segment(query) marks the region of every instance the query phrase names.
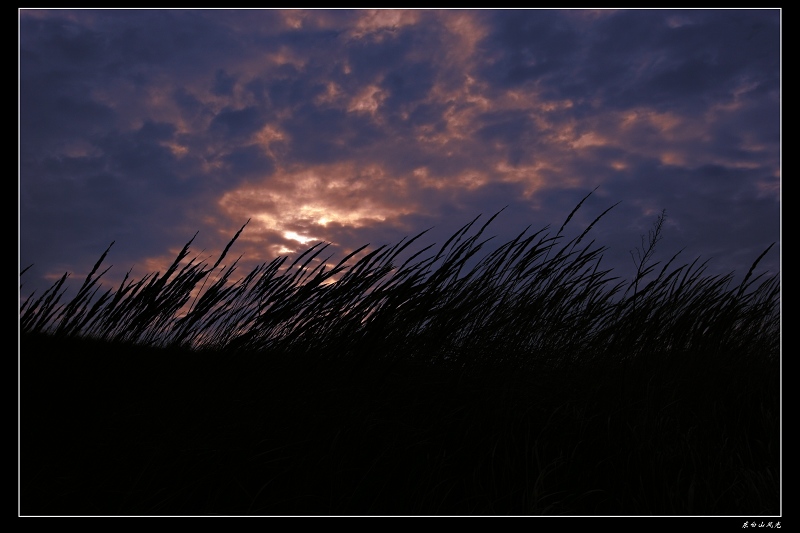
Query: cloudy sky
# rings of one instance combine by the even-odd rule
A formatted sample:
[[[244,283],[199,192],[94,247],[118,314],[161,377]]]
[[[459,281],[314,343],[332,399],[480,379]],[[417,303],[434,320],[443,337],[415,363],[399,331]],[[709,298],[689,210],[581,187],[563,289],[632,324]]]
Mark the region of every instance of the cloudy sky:
[[[486,217],[507,206],[488,231],[503,243],[526,228],[559,227],[579,199],[597,189],[570,223],[579,231],[609,206],[621,202],[591,230],[598,244],[609,248],[603,263],[625,279],[635,271],[630,254],[664,208],[668,216],[657,259],[665,259],[683,247],[684,264],[699,256],[710,260],[710,273],[746,272],[753,260],[771,243],[780,241],[780,140],[781,10],[760,10],[23,10],[19,14],[19,268],[34,265],[22,278],[24,295],[71,271],[71,284],[78,284],[112,241],[107,282],[163,269],[198,230],[192,251],[211,258],[247,220],[251,220],[230,255],[243,255],[243,268],[326,241],[340,254],[369,243],[376,247],[432,227],[423,244],[442,243],[451,232],[481,213]],[[762,262],[763,269],[780,270],[778,244]]]

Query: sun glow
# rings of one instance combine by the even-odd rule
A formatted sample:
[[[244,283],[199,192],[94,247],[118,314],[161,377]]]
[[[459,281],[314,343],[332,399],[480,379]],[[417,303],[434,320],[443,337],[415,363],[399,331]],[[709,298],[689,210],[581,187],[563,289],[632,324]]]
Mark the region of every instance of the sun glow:
[[[304,245],[308,243],[319,239],[312,237],[307,237],[299,234],[293,231],[284,231],[283,234],[285,238],[296,241]]]

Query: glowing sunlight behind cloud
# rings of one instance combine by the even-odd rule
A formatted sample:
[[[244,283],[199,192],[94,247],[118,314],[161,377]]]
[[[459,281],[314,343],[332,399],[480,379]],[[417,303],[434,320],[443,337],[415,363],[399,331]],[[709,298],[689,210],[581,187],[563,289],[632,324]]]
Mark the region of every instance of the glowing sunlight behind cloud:
[[[111,240],[117,280],[131,267],[152,267],[199,230],[196,246],[210,254],[221,249],[245,220],[252,219],[237,243],[245,265],[300,250],[317,241],[334,242],[337,251],[352,250],[368,242],[387,243],[430,227],[450,228],[507,206],[494,225],[500,236],[518,233],[518,226],[556,224],[589,191],[598,188],[588,212],[622,201],[602,228],[611,261],[628,269],[630,249],[652,222],[650,213],[666,209],[677,224],[671,244],[698,256],[715,249],[720,271],[748,269],[741,258],[758,255],[765,243],[780,240],[780,10],[31,10],[20,10],[20,264],[35,264],[27,275],[44,283],[70,270],[77,277],[88,272]],[[764,261],[777,270],[779,254]]]

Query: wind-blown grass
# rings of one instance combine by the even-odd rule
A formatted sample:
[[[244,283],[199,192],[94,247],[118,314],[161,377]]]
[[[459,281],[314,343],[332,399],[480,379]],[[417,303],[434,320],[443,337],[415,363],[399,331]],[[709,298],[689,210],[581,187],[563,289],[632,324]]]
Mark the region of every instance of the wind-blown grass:
[[[187,425],[185,397],[211,396],[219,403],[202,403],[210,433],[242,433],[216,448],[249,450],[239,462],[259,471],[236,478],[247,497],[224,503],[220,494],[204,497],[201,512],[323,514],[595,514],[775,514],[778,504],[780,315],[778,275],[754,275],[765,249],[740,284],[732,284],[733,276],[707,276],[700,260],[674,267],[678,254],[661,265],[652,255],[662,231],[663,214],[636,254],[637,272],[632,282],[622,281],[600,265],[604,250],[587,237],[606,210],[573,239],[565,237],[565,229],[586,198],[582,199],[555,234],[527,229],[488,252],[488,229],[498,213],[480,225],[478,217],[455,232],[442,246],[418,246],[426,231],[392,246],[362,247],[333,264],[324,243],[314,245],[290,262],[285,256],[260,265],[236,280],[238,260],[222,265],[246,223],[212,265],[189,257],[190,239],[164,274],[156,273],[102,291],[100,282],[106,249],[74,297],[64,304],[66,274],[39,297],[30,296],[19,309],[23,368],[55,346],[158,354],[158,370],[109,354],[99,366],[112,365],[113,382],[153,379],[154,372],[181,380],[180,394],[159,388],[158,413],[167,405],[181,428],[182,449],[197,445],[197,433]],[[182,495],[193,476],[171,472],[169,498],[159,503],[119,499],[100,513],[181,513],[196,509]],[[70,376],[70,355],[63,353],[59,362],[46,358],[60,373],[32,388],[41,396]],[[292,431],[288,438],[264,437],[263,416]],[[273,473],[263,460],[274,455],[289,470]],[[192,366],[203,384],[202,392],[184,378]],[[121,406],[132,400],[102,389]],[[30,497],[42,510],[40,483]],[[236,420],[224,430],[213,426],[232,416]],[[274,499],[284,492],[300,495],[294,501]],[[267,440],[277,448],[258,451]],[[157,439],[150,446],[167,446]]]
[[[116,290],[109,289],[98,297],[100,274],[96,275],[110,249],[106,249],[71,302],[59,306],[67,274],[37,299],[29,297],[21,307],[20,332],[73,336],[162,347],[178,346],[197,349],[280,350],[341,358],[367,347],[377,357],[470,358],[470,365],[485,357],[493,365],[512,357],[517,364],[537,363],[544,359],[557,363],[576,355],[586,361],[596,357],[611,357],[623,347],[629,356],[667,347],[672,349],[708,347],[717,353],[725,342],[741,348],[745,343],[769,347],[762,356],[776,357],[779,279],[776,274],[756,285],[761,276],[751,278],[760,256],[739,286],[730,287],[733,275],[703,277],[705,264],[692,263],[669,270],[676,257],[667,262],[656,277],[640,288],[638,283],[658,265],[642,265],[635,280],[626,286],[599,266],[604,249],[583,241],[595,220],[580,236],[563,243],[563,227],[554,235],[524,232],[480,259],[467,270],[489,239],[482,237],[496,215],[475,231],[477,218],[457,231],[437,252],[424,256],[433,246],[427,246],[396,267],[397,258],[426,232],[393,246],[382,246],[347,264],[365,245],[330,267],[324,243],[312,246],[286,267],[286,256],[259,266],[235,282],[231,282],[238,260],[227,267],[219,267],[245,226],[241,228],[212,267],[193,259],[182,265],[189,253],[190,239],[164,274],[156,273],[134,282],[126,278]]]

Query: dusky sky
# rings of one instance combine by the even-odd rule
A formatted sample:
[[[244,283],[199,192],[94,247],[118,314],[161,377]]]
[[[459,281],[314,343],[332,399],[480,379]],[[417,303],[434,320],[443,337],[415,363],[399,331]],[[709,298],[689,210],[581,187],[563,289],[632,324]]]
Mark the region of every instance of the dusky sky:
[[[40,292],[69,270],[71,287],[77,286],[112,241],[104,287],[117,283],[131,267],[135,278],[165,268],[198,230],[191,254],[214,259],[245,221],[251,220],[228,257],[243,256],[239,273],[279,255],[293,255],[318,241],[331,242],[335,260],[367,242],[374,247],[435,227],[420,244],[440,243],[480,213],[487,217],[508,206],[487,230],[500,244],[530,225],[533,232],[549,224],[555,232],[578,201],[596,188],[569,225],[580,231],[605,209],[620,201],[591,231],[598,244],[609,247],[602,264],[627,280],[636,272],[630,254],[664,208],[668,216],[656,260],[664,260],[683,247],[680,264],[709,258],[709,274],[744,273],[767,246],[780,241],[781,189],[781,9],[659,10],[54,10],[20,9],[19,18],[19,269],[34,265],[22,278],[21,297]],[[779,243],[761,262],[759,272],[780,270]]]

